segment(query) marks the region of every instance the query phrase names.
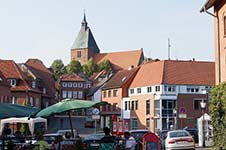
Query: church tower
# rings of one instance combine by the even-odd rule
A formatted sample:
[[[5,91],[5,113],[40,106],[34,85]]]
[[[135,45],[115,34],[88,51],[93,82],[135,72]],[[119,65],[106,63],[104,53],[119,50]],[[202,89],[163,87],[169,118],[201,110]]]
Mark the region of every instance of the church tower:
[[[84,17],[82,21],[80,30],[76,39],[73,44],[71,48],[71,60],[76,60],[80,62],[82,66],[83,65],[86,64],[88,60],[94,56],[96,54],[100,53],[100,51],[94,38],[86,20],[86,16],[84,12]]]

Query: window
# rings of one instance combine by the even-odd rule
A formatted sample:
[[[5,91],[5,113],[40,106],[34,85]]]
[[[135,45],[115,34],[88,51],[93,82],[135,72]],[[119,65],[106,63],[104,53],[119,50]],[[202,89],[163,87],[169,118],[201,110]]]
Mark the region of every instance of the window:
[[[118,90],[113,90],[113,97],[117,97],[118,95]]]
[[[148,93],[152,92],[152,87],[147,87],[147,91]]]
[[[72,91],[68,91],[68,98],[72,98]]]
[[[130,89],[130,94],[134,94],[134,89]]]
[[[12,86],[16,86],[16,79],[10,79],[10,85]]]
[[[146,113],[147,115],[150,114],[150,100],[146,100]]]
[[[81,51],[77,51],[77,57],[79,57],[80,59],[81,55]]]
[[[32,81],[32,88],[35,88],[36,86],[35,81]]]
[[[106,91],[103,92],[103,97],[106,98]]]
[[[13,95],[12,100],[12,104],[17,104],[17,97],[14,97]]]
[[[226,16],[224,16],[224,35],[226,35]]]
[[[128,110],[127,101],[125,101],[125,110]]]
[[[148,119],[150,118],[146,119],[146,127],[149,131],[150,127],[150,119]]]
[[[138,110],[138,101],[135,101],[135,110]]]
[[[77,87],[77,83],[75,81],[73,84],[73,87]]]
[[[78,98],[83,98],[83,93],[84,92],[80,91],[78,93]]]
[[[134,130],[138,129],[138,119],[136,118],[132,118],[132,129]]]
[[[117,103],[113,103],[113,111],[117,111]]]
[[[73,91],[73,98],[77,98],[77,91]]]
[[[141,88],[137,88],[137,93],[141,93]]]
[[[34,106],[34,104],[33,97],[30,97],[30,106]]]
[[[131,110],[134,110],[134,102],[136,101],[132,101]]]
[[[200,102],[203,100],[199,99],[194,99],[194,110],[197,110],[201,109]],[[205,100],[204,100],[205,102],[207,101]]]
[[[65,82],[63,82],[62,85],[62,87],[67,87],[67,83]]]
[[[43,88],[43,94],[46,94],[46,88]]]
[[[62,98],[67,98],[67,91],[62,91]]]
[[[160,91],[160,86],[155,86],[155,91],[158,92]]]
[[[68,82],[68,87],[72,87],[72,83],[70,82]]]
[[[111,97],[111,90],[109,90],[108,93],[108,97]]]
[[[164,86],[164,91],[169,92],[175,92],[175,86]]]
[[[79,82],[81,83],[78,83],[78,87],[83,87],[83,83]]]

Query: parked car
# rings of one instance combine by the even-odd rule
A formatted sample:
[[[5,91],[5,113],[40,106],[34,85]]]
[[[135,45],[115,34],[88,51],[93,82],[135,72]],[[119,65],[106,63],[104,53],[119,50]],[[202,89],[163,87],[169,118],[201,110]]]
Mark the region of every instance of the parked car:
[[[149,131],[150,130],[139,129],[137,130],[131,130],[129,131],[132,137],[134,137],[137,143],[136,145],[136,149],[140,149],[141,145],[142,145],[141,140],[144,134],[148,133]]]
[[[71,134],[71,129],[67,129],[63,130],[59,130],[58,129],[57,134],[62,135],[65,140],[65,136],[66,132],[70,132]],[[78,136],[79,135],[76,129],[73,129],[74,134],[74,138]]]
[[[157,134],[160,140],[161,148],[161,150],[165,150],[165,141],[167,134],[168,130],[161,130],[163,131],[159,131]]]
[[[99,148],[99,146],[101,142],[101,138],[103,138],[105,134],[103,133],[98,133],[94,134],[91,134],[84,137],[83,142],[83,146],[85,150],[98,150]]]
[[[175,130],[171,131],[168,131],[167,134],[165,142],[165,146],[166,150],[178,149],[182,150],[183,149],[190,149],[195,150],[195,144],[194,140],[190,134],[190,133],[184,130]]]
[[[197,142],[198,144],[198,129],[196,128],[184,128],[184,130],[188,131],[192,136],[196,144]]]
[[[49,146],[51,146],[54,141],[57,146],[63,139],[63,136],[61,134],[55,133],[51,133],[53,134],[44,134],[43,136],[44,140],[48,142]]]
[[[25,139],[24,138],[20,138],[10,137],[11,138],[0,139],[0,149],[1,149],[3,145],[3,141],[4,141],[4,145],[5,149],[6,149],[9,142],[12,141],[14,145],[14,147],[15,149],[21,147],[23,147],[25,143]]]

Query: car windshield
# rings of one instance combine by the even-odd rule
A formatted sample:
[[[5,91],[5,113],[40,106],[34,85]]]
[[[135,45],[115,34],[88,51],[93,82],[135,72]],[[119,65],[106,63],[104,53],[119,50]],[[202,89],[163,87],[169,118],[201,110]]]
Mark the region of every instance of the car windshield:
[[[180,131],[176,131],[178,132],[170,132],[169,135],[170,138],[179,137],[185,137],[190,135],[186,132]]]

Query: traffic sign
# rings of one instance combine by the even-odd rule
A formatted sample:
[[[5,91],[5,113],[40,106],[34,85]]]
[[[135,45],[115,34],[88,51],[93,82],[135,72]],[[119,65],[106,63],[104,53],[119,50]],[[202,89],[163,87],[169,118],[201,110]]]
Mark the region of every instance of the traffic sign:
[[[186,112],[186,109],[183,107],[180,108],[180,113],[183,114],[187,113]]]
[[[92,115],[92,119],[95,120],[96,120],[100,119],[100,115]]]
[[[92,110],[92,114],[95,115],[99,115],[99,109],[95,108]]]
[[[187,118],[187,114],[179,114],[179,118]]]

